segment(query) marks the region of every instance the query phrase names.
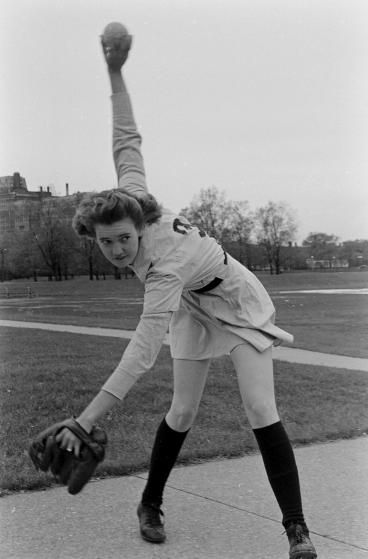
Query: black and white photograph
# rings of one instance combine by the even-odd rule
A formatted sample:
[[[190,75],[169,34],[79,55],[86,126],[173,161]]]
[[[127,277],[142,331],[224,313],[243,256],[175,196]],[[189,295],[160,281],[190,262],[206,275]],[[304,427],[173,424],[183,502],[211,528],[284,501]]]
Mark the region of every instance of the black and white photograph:
[[[0,339],[1,370],[0,427],[0,556],[10,559],[364,559],[368,553],[368,24],[368,2],[357,0],[2,0],[0,27]]]

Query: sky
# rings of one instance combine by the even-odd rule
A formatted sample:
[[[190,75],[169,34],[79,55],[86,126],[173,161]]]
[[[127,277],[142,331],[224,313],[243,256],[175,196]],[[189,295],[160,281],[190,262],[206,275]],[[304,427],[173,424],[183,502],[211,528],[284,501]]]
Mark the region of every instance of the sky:
[[[215,186],[231,200],[247,200],[253,210],[271,201],[288,203],[299,225],[298,240],[302,241],[312,231],[337,235],[341,240],[368,239],[368,2],[364,0],[124,0],[1,0],[0,43],[0,177],[19,171],[32,191],[52,184],[59,195],[65,194],[65,183],[69,184],[69,192],[99,190],[117,186],[111,150],[111,113],[109,84],[98,38],[107,22],[116,21],[124,22],[135,39],[124,73],[132,99],[136,120],[143,137],[143,151],[149,189],[165,206],[177,211],[188,205],[200,189]]]

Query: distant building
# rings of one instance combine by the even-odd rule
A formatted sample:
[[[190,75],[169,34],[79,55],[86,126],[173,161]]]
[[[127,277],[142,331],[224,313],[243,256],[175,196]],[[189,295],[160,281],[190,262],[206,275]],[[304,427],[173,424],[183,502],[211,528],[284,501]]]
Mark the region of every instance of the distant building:
[[[349,263],[347,259],[336,258],[326,259],[318,259],[311,257],[306,259],[307,268],[312,269],[342,269],[349,268]]]
[[[28,231],[31,227],[31,220],[37,215],[39,205],[42,200],[50,198],[52,195],[49,189],[45,190],[41,187],[39,191],[29,191],[27,187],[26,180],[17,171],[11,176],[6,176],[0,177],[0,232],[9,232],[19,230]]]
[[[16,231],[29,231],[33,226],[37,226],[39,218],[42,202],[49,201],[57,201],[64,197],[53,196],[54,189],[53,185],[49,186],[45,189],[41,186],[38,191],[29,191],[27,187],[26,180],[17,171],[13,175],[0,177],[0,233]],[[69,187],[66,183],[66,197],[69,197]]]

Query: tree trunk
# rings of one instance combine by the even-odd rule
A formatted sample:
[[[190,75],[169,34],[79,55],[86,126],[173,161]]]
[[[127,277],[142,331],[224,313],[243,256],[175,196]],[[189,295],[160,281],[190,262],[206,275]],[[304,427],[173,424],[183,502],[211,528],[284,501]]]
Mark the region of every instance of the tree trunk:
[[[94,278],[93,269],[93,264],[91,256],[89,259],[89,278],[92,282]]]
[[[278,276],[280,273],[280,248],[278,247],[277,246],[274,259],[275,263],[275,267],[276,273]]]
[[[57,279],[58,281],[62,281],[62,272],[60,264],[58,264],[57,267]]]
[[[114,267],[114,277],[116,280],[120,280],[121,279],[121,275],[120,270],[116,267]]]

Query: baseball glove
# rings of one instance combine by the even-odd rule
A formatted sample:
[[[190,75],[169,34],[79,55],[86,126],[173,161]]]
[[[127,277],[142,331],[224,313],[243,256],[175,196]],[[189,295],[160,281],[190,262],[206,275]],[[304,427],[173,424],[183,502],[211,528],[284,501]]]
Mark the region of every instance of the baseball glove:
[[[107,442],[107,436],[104,430],[96,426],[93,427],[91,433],[87,433],[78,423],[75,419],[71,418],[55,424],[40,433],[31,444],[29,450],[30,457],[36,468],[45,471],[50,471],[60,483],[67,485],[69,493],[73,495],[79,493],[84,486],[91,478],[99,462],[103,461],[105,454],[105,449]],[[81,443],[80,451],[78,457],[71,453],[61,448],[56,440],[57,435],[63,428],[67,428],[80,439]]]

